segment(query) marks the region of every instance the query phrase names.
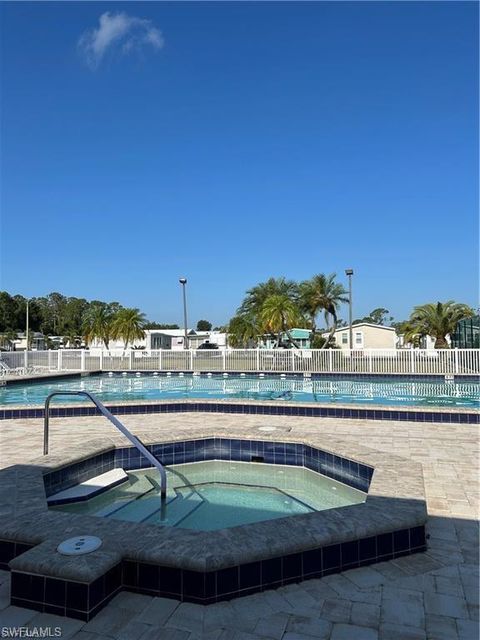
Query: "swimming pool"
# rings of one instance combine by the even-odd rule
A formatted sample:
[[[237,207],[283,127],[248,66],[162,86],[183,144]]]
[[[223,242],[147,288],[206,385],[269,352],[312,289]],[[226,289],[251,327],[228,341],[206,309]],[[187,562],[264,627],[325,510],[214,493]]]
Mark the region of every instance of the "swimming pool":
[[[195,375],[178,373],[167,375],[120,373],[108,374],[104,373],[85,377],[12,384],[0,388],[0,405],[42,405],[50,392],[61,390],[84,390],[93,393],[104,403],[123,401],[148,401],[178,399],[242,399],[256,401],[297,402],[307,402],[323,404],[344,404],[398,406],[423,406],[472,409],[478,407],[480,400],[480,385],[477,380],[467,381],[447,381],[437,378],[410,379],[386,377],[380,377],[373,379],[328,377],[306,378],[300,375],[295,376],[267,375],[209,374]],[[80,398],[65,397],[58,400],[66,403],[85,402]]]

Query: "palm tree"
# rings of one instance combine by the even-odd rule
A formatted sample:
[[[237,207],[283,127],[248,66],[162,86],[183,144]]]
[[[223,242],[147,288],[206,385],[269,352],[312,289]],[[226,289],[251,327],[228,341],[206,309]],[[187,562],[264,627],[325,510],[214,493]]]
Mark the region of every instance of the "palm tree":
[[[468,305],[451,301],[444,302],[446,303],[436,302],[414,307],[413,311],[408,322],[411,326],[412,331],[416,331],[419,335],[429,335],[435,338],[435,348],[450,348],[445,336],[453,334],[458,322],[463,319],[474,316],[474,311]]]
[[[330,320],[332,320],[332,325],[329,336],[322,347],[322,349],[327,347],[337,327],[337,313],[339,304],[349,302],[348,293],[343,286],[335,281],[336,274],[331,274],[327,276],[323,274],[317,274],[307,281],[300,284],[300,305],[303,311],[310,317],[311,329],[311,341],[312,345],[315,338],[316,328],[316,319],[319,312],[323,311],[327,328],[330,328]]]
[[[102,340],[106,349],[109,350],[109,343],[113,336],[112,333],[112,327],[113,315],[106,305],[93,304],[86,316],[82,328],[84,337],[87,344],[96,338]]]
[[[417,326],[409,321],[405,321],[403,322],[398,322],[393,325],[396,331],[397,335],[403,336],[403,343],[404,345],[408,344],[418,349],[421,345],[421,339],[429,334],[426,333],[419,333],[424,331],[424,329]]]
[[[112,337],[116,339],[122,339],[124,342],[124,349],[126,349],[128,344],[133,342],[136,339],[142,339],[145,335],[143,328],[146,323],[146,316],[136,308],[123,308],[118,311],[113,320],[112,327]]]
[[[0,347],[10,351],[13,347],[14,342],[17,338],[17,332],[11,329],[7,329],[0,334]]]
[[[246,315],[237,315],[232,318],[226,330],[228,337],[229,344],[234,348],[247,348],[253,344],[256,344],[260,333],[260,330],[253,316],[245,314]]]
[[[299,345],[293,339],[289,330],[301,321],[301,314],[299,309],[295,302],[287,295],[276,294],[268,297],[263,304],[259,316],[261,327],[264,331],[277,335],[277,346],[281,341],[281,334],[285,332],[290,342],[298,349]]]
[[[63,338],[63,343],[65,347],[76,349],[80,346],[81,342],[81,338],[74,329],[70,327],[66,327]]]
[[[298,300],[298,284],[290,280],[286,280],[284,277],[276,278],[271,277],[265,282],[259,284],[248,290],[244,299],[238,311],[239,315],[247,315],[258,316],[266,299],[271,296],[276,295],[282,295],[287,297],[294,301]]]

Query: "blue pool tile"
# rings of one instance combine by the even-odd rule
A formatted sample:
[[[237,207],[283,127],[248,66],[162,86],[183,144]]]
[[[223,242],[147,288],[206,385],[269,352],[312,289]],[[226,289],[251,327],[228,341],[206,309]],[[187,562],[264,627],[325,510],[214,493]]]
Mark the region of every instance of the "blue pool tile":
[[[377,540],[375,536],[370,537],[359,540],[359,562],[375,559],[377,555]]]
[[[239,587],[239,566],[218,570],[217,573],[217,595],[219,596],[231,593],[238,591]]]
[[[282,578],[282,558],[274,558],[270,559],[261,561],[261,567],[262,583],[266,588],[268,585],[275,584],[281,582]]]
[[[327,546],[322,549],[322,559],[323,573],[325,574],[334,570],[338,570],[341,566],[341,556],[340,543],[335,545]]]
[[[45,577],[26,573],[18,573],[12,570],[11,575],[11,596],[17,598],[44,603],[45,583]]]
[[[302,573],[304,577],[320,577],[323,568],[322,559],[322,548],[302,552]]]
[[[159,590],[159,566],[140,562],[138,565],[138,585],[143,589],[147,589],[154,592]]]
[[[354,541],[346,542],[341,544],[341,563],[342,569],[356,567],[358,566],[359,558],[359,544],[358,539]]]
[[[414,548],[425,546],[425,526],[420,526],[416,527],[410,529],[409,534],[409,544],[411,549],[416,549]]]
[[[405,551],[409,548],[409,531],[407,528],[406,530],[402,530],[394,532],[393,537],[393,545],[394,553]]]
[[[282,579],[284,583],[294,580],[298,580],[302,575],[302,553],[295,553],[283,557]]]
[[[88,611],[88,585],[85,583],[68,582],[66,584],[66,607],[70,609],[75,609],[83,611]]]
[[[393,552],[393,537],[392,533],[388,533],[384,534],[377,535],[377,553],[379,558],[383,556],[391,555]]]
[[[262,583],[261,576],[261,561],[249,563],[240,566],[239,571],[239,587],[241,590],[253,587],[260,587]]]
[[[183,597],[186,598],[192,597],[197,599],[201,599],[205,598],[205,573],[187,570],[182,570]]]
[[[170,594],[168,595],[180,596],[182,592],[182,575],[180,569],[161,566],[159,569],[159,592],[165,595]]]

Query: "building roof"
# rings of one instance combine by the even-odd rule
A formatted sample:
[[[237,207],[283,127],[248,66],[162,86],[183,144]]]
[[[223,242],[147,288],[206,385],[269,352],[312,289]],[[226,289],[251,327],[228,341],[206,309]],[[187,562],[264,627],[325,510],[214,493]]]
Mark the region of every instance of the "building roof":
[[[290,335],[295,339],[296,338],[300,339],[309,338],[311,333],[311,329],[299,328],[294,328],[289,330]]]
[[[364,322],[359,323],[352,325],[352,330],[355,330],[355,328],[364,327],[366,326],[371,328],[391,331],[395,332],[397,330],[393,327],[389,327],[387,326],[370,323]],[[343,332],[349,331],[350,326],[337,328],[334,333]]]
[[[182,329],[147,329],[149,330],[144,330],[145,334],[163,334],[169,336],[176,337],[180,337],[184,336],[186,330]],[[187,330],[189,334],[193,330]]]

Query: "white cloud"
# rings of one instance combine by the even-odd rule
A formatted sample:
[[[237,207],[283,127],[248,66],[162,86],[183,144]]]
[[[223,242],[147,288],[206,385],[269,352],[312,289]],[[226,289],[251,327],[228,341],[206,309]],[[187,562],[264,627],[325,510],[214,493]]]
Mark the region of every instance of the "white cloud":
[[[90,68],[97,69],[108,50],[118,50],[125,54],[148,45],[158,50],[163,47],[164,41],[161,31],[154,26],[150,20],[130,16],[123,12],[119,13],[106,12],[99,17],[99,27],[90,29],[84,32],[80,38],[78,44],[79,49]]]

